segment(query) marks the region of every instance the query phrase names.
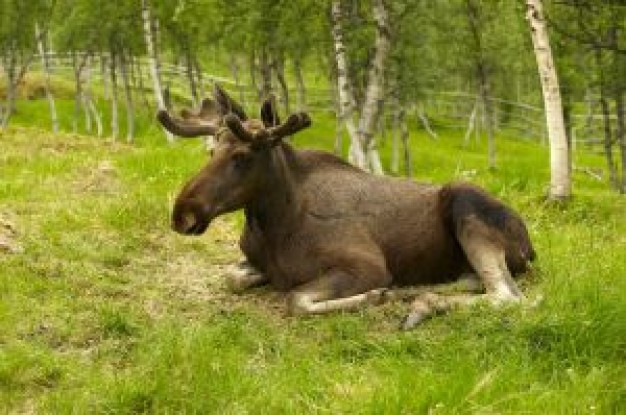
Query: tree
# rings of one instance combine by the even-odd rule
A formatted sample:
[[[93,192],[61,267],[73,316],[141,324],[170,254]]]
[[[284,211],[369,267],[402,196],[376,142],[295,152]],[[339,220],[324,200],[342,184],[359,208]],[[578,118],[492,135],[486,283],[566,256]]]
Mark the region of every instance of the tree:
[[[366,86],[363,91],[364,96],[358,116],[358,129],[355,125],[353,118],[355,111],[356,98],[352,78],[348,66],[346,51],[346,45],[343,35],[343,16],[341,0],[333,0],[332,5],[333,36],[337,66],[337,74],[341,111],[341,116],[346,124],[351,141],[350,157],[352,162],[359,167],[377,174],[383,174],[382,167],[374,136],[374,129],[381,111],[382,103],[384,99],[384,80],[385,68],[390,48],[390,44],[387,7],[382,0],[373,0],[372,7],[372,12],[376,25],[375,45],[373,57],[369,63]]]
[[[571,197],[571,181],[569,165],[569,155],[560,92],[557,75],[552,55],[546,23],[543,13],[542,0],[527,0],[527,17],[529,24],[542,88],[550,146],[550,167],[551,177],[549,197],[556,200],[563,200]]]

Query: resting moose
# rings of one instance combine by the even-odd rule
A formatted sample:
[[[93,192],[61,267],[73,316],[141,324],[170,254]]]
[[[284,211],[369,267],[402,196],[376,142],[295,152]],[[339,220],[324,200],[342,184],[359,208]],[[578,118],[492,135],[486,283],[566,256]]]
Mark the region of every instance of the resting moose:
[[[363,304],[381,302],[389,286],[429,284],[453,281],[468,273],[483,285],[484,293],[448,296],[422,295],[415,300],[403,326],[409,328],[436,312],[484,298],[493,303],[514,302],[524,298],[511,276],[524,272],[535,255],[524,223],[514,211],[471,184],[432,185],[368,174],[325,152],[295,149],[282,139],[310,126],[310,118],[304,113],[290,115],[284,123],[280,123],[271,99],[261,107],[261,120],[249,119],[241,107],[217,86],[212,100],[205,99],[199,112],[184,111],[179,117],[160,110],[158,119],[166,129],[180,136],[213,135],[216,141],[211,161],[185,185],[175,201],[172,219],[173,229],[182,234],[200,235],[205,231],[214,217],[243,208],[245,215],[245,225],[240,244],[250,271],[233,276],[232,284],[240,290],[270,282],[276,289],[289,292],[287,306],[290,314],[308,314],[353,309]]]

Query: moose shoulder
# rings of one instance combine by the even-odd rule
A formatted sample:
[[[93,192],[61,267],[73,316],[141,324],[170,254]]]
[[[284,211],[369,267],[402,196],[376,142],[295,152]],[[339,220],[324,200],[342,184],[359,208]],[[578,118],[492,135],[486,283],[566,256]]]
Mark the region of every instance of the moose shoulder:
[[[484,293],[441,297],[434,294],[422,295],[415,300],[403,326],[409,328],[438,311],[446,310],[456,304],[466,304],[484,298],[494,303],[517,301],[523,298],[512,276],[524,272],[535,255],[524,223],[515,212],[477,187],[467,184],[432,185],[370,175],[327,153],[295,149],[282,139],[311,125],[305,113],[293,114],[281,125],[271,99],[262,104],[261,120],[249,120],[239,105],[217,86],[212,100],[205,100],[199,113],[185,112],[179,118],[162,111],[157,115],[162,124],[173,133],[185,136],[214,135],[216,142],[211,161],[184,186],[174,204],[172,226],[182,234],[202,234],[217,215],[244,209],[246,220],[240,245],[248,263],[233,277],[233,285],[239,289],[270,282],[276,289],[288,291],[288,311],[293,314],[325,313],[335,310],[345,310],[382,301],[391,285],[414,285],[447,282],[468,274],[483,286]]]

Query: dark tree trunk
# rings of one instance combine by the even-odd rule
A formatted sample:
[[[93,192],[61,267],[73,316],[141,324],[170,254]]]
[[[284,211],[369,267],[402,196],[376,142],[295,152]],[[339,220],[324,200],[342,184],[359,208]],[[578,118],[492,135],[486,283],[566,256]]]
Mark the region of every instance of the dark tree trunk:
[[[290,114],[289,95],[288,88],[284,72],[284,55],[279,53],[274,56],[272,65],[277,80],[279,84],[281,89],[282,99],[283,104],[285,113]]]
[[[624,91],[621,87],[617,89],[615,97],[615,102],[617,121],[616,138],[620,146],[621,164],[621,174],[620,193],[626,193],[626,124],[624,106]]]
[[[604,131],[604,151],[608,169],[609,171],[609,178],[611,185],[617,187],[618,185],[617,180],[616,167],[614,161],[612,149],[612,133],[610,115],[610,108],[606,93],[606,84],[602,59],[602,51],[599,49],[595,49],[595,56],[598,72],[599,70],[599,90],[600,94],[599,99],[603,117]]]
[[[302,65],[301,58],[294,58],[294,70],[296,83],[297,97],[297,101],[298,111],[306,111],[306,87],[303,76],[302,71]]]
[[[260,95],[259,99],[262,100],[269,96],[272,91],[271,72],[271,64],[267,49],[262,47],[261,54],[259,64],[259,68],[261,75],[261,84]]]

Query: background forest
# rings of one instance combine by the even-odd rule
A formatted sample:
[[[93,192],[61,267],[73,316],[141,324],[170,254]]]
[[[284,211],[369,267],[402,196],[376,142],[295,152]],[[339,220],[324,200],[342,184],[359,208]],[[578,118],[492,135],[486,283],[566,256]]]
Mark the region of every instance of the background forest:
[[[626,412],[626,208],[626,133],[624,107],[626,84],[626,6],[622,0],[289,0],[114,0],[0,0],[0,412],[30,413],[103,412],[348,413],[614,413]],[[219,220],[203,238],[183,238],[168,229],[172,201],[183,182],[205,164],[211,140],[182,140],[161,130],[155,119],[156,110],[194,108],[218,82],[253,115],[266,95],[275,94],[283,116],[294,111],[309,111],[314,125],[293,138],[294,145],[328,150],[375,174],[402,175],[437,184],[456,179],[477,183],[519,211],[526,220],[539,257],[532,273],[521,283],[528,298],[544,298],[537,306],[497,310],[479,306],[434,319],[411,333],[398,332],[397,325],[407,304],[388,304],[357,313],[295,319],[283,315],[283,297],[263,288],[238,296],[228,292],[221,275],[238,258],[237,241],[243,220],[238,213]],[[554,111],[548,109],[538,47],[533,24],[545,25],[556,76],[561,136],[555,134]],[[558,170],[566,182],[554,187]]]

